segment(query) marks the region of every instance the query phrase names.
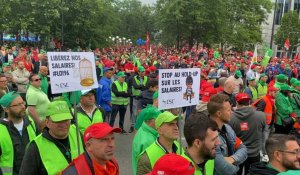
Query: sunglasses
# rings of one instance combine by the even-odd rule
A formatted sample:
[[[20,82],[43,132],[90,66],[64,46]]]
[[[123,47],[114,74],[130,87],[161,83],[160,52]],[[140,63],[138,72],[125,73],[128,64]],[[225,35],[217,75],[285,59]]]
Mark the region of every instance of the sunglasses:
[[[40,79],[36,79],[32,81],[37,81],[35,82],[42,80]]]

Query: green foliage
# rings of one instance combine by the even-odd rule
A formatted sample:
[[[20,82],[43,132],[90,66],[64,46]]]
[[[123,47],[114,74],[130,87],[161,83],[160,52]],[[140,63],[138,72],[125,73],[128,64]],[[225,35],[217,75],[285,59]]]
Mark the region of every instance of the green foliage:
[[[268,13],[272,6],[270,0],[226,0],[228,1],[220,0],[215,0],[211,1],[203,0],[158,0],[156,7],[157,19],[157,24],[163,31],[163,42],[171,44],[177,40],[178,46],[183,42],[187,42],[191,45],[195,43],[195,41],[210,44],[219,43],[231,45],[241,49],[245,46],[245,43],[254,43],[259,42],[261,38],[260,27],[261,23],[265,21]]]
[[[275,43],[282,47],[283,47],[284,43],[287,38],[289,38],[290,42],[291,48],[295,48],[293,47],[299,44],[299,43],[300,25],[299,14],[295,12],[291,11],[290,11],[286,13],[285,13],[282,19],[282,21],[281,25],[278,30],[275,36]]]

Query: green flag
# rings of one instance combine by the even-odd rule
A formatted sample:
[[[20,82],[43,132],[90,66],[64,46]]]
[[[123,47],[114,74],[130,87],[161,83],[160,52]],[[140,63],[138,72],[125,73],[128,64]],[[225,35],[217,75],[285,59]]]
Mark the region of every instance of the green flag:
[[[218,51],[214,51],[214,57],[216,60],[219,56],[219,52]]]

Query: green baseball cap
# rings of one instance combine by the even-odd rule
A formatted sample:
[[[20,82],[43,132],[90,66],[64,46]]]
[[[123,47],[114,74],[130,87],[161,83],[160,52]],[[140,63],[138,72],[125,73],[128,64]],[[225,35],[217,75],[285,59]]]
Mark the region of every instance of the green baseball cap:
[[[71,120],[73,118],[70,112],[70,110],[67,103],[64,101],[52,101],[48,106],[47,110],[46,115],[50,117],[53,122],[58,122],[66,120]]]
[[[283,80],[287,80],[289,78],[287,76],[283,74],[278,74],[280,75],[277,75],[276,79],[279,81]]]
[[[292,90],[292,89],[289,85],[285,84],[284,84],[280,86],[280,90]]]
[[[267,76],[265,73],[261,73],[263,74],[260,74],[260,78]]]
[[[156,91],[153,95],[153,99],[157,99],[158,97],[158,91]]]
[[[243,77],[242,76],[242,74],[240,70],[237,70],[235,73],[235,75],[239,78]]]
[[[13,102],[16,97],[20,96],[21,95],[15,92],[10,92],[6,94],[0,98],[0,105],[4,108],[10,107],[8,106]]]
[[[291,77],[290,82],[292,85],[296,80],[297,82],[297,78],[292,78]]]
[[[158,115],[158,116],[155,121],[155,127],[156,129],[160,127],[163,123],[168,123],[173,121],[179,118],[179,117],[174,115],[170,112],[168,111],[166,111],[162,113]]]
[[[117,76],[120,77],[125,77],[126,76],[124,72],[122,71],[121,71],[117,73]]]
[[[139,72],[145,72],[145,68],[143,66],[139,66],[138,69]]]
[[[300,81],[297,80],[293,82],[292,85],[292,86],[296,87],[300,86]]]
[[[150,120],[154,118],[156,119],[161,113],[158,108],[157,108],[153,106],[146,108],[146,112],[144,117],[144,121]]]

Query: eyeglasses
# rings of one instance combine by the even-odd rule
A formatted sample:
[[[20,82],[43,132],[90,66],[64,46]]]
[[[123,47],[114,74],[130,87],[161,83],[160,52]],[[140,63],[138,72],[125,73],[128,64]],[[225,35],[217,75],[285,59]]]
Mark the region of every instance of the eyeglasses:
[[[34,79],[36,80],[32,80],[35,81],[40,81],[42,79]]]
[[[11,105],[8,107],[17,107],[23,105],[25,106],[26,104],[26,102],[21,102],[23,103],[14,104],[16,105]]]
[[[288,153],[296,155],[300,154],[300,149],[298,149],[294,151],[290,151],[278,150],[279,152]]]

